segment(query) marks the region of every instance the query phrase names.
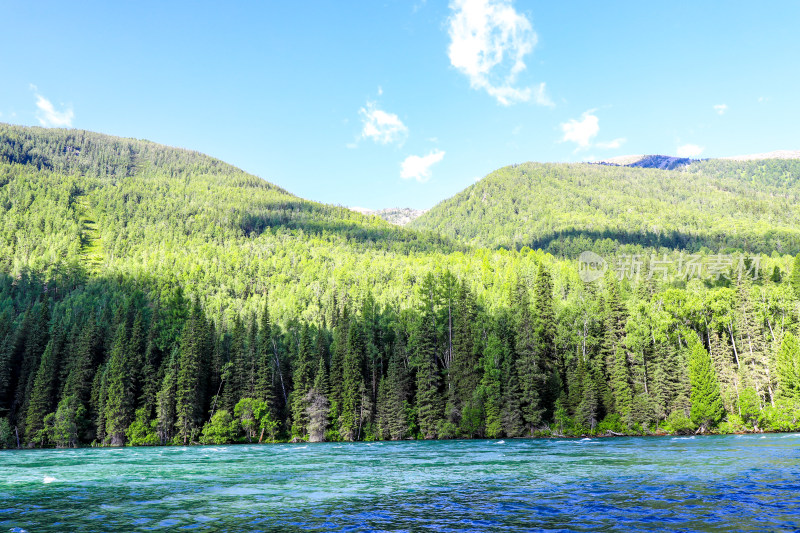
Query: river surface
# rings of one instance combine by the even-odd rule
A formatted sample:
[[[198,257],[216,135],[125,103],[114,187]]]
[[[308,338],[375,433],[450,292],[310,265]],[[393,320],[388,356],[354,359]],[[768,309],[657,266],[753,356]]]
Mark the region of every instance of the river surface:
[[[771,435],[553,440],[416,441],[395,443],[303,444],[0,451],[0,531],[206,531],[488,531],[527,530],[630,531],[635,530],[800,531],[800,433]]]

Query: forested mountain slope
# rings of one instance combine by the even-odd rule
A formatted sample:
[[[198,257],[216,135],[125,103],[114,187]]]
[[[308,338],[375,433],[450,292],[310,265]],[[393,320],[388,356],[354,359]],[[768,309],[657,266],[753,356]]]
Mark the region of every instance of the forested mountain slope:
[[[550,164],[528,163],[499,169],[453,197],[442,202],[410,224],[411,228],[432,230],[472,245],[513,248],[526,246],[543,249],[560,256],[575,257],[584,249],[607,253],[623,244],[696,251],[705,248],[712,251],[729,250],[764,253],[797,253],[800,248],[800,160],[775,159],[741,162],[717,160],[697,162],[672,170],[663,170],[591,164]]]
[[[560,260],[540,250],[471,247],[435,233],[397,228],[376,217],[300,199],[260,179],[202,154],[86,132],[0,126],[0,446],[146,445],[294,440],[343,440],[517,436],[701,430],[792,429],[800,427],[800,348],[797,344],[800,261],[788,254],[732,257],[730,266],[700,280],[686,275],[635,277],[613,268],[592,284],[581,280],[576,262]],[[699,183],[717,184],[703,202],[720,210],[742,204],[745,217],[727,214],[757,235],[793,230],[794,166],[781,173],[773,163],[708,162],[692,164],[685,173],[630,169],[621,175],[609,167],[532,165],[502,170],[515,179],[486,179],[485,210],[499,202],[516,181],[553,195],[550,223],[566,224],[568,209],[581,198],[588,208],[572,210],[573,222],[588,221],[595,207],[606,225],[635,236],[650,214],[642,205],[661,209],[677,193],[688,227],[701,228],[695,204],[675,175],[702,193]],[[517,223],[498,217],[462,229],[497,236]],[[562,196],[553,192],[562,183],[572,184]],[[789,211],[772,211],[776,202]],[[748,270],[737,276],[736,263]]]

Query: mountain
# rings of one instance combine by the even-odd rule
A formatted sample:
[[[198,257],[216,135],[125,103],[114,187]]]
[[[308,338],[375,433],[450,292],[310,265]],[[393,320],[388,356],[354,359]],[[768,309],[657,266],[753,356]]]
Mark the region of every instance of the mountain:
[[[588,281],[577,263],[522,246],[529,243],[564,256],[587,245],[612,255],[621,244],[636,249],[659,243],[674,256],[681,248],[720,244],[764,251],[771,245],[791,248],[797,227],[797,160],[703,161],[672,170],[596,165],[520,165],[503,168],[417,219],[404,228],[340,207],[308,201],[221,161],[196,152],[83,131],[0,125],[0,447],[226,444],[234,442],[461,438],[706,431],[739,432],[756,427],[797,431],[797,344],[790,332],[798,324],[796,298],[800,291],[800,259],[775,251],[755,257],[698,255],[700,260],[715,261],[715,276],[691,278],[673,264],[649,279],[614,266]]]
[[[332,297],[334,290],[344,290],[361,278],[336,266],[347,256],[346,264],[376,264],[373,256],[402,256],[434,250],[445,253],[465,248],[428,232],[405,230],[375,217],[365,216],[343,207],[327,205],[301,199],[274,185],[223,162],[197,152],[77,130],[30,128],[0,124],[0,213],[7,224],[0,232],[3,267],[13,276],[35,271],[45,279],[79,280],[121,275],[126,278],[151,279],[157,285],[173,287],[181,283],[190,293],[198,289],[218,307],[275,286],[273,300],[294,309],[299,298],[304,308],[313,300]],[[316,265],[313,270],[299,267],[305,262]]]
[[[700,161],[696,159],[659,155],[632,155],[628,156],[620,156],[595,162],[597,164],[645,168],[653,168],[665,170],[673,170]]]
[[[426,212],[426,210],[418,210],[410,208],[387,208],[379,210],[371,210],[366,208],[354,207],[349,208],[362,214],[376,216],[392,224],[400,226],[405,226]]]
[[[800,160],[770,159],[755,161],[707,160],[669,170],[593,164],[549,164],[529,163],[501,168],[451,198],[442,202],[409,224],[409,228],[433,231],[470,245],[494,248],[541,248],[560,256],[575,257],[583,250],[608,251],[623,245],[690,250],[736,250],[764,253],[798,253],[800,249]]]

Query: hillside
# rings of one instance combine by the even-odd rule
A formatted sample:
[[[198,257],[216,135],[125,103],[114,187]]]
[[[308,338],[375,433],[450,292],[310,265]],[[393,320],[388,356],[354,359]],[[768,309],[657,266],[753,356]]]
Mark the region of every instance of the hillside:
[[[424,210],[418,210],[410,208],[388,208],[377,210],[355,207],[350,207],[351,210],[367,215],[374,215],[392,224],[400,226],[405,226],[426,212]]]
[[[742,162],[715,160],[697,162],[671,170],[588,164],[548,164],[528,163],[499,169],[453,197],[442,202],[410,224],[410,228],[430,230],[474,246],[517,248],[525,246],[544,249],[556,255],[575,257],[583,250],[607,252],[624,244],[696,251],[705,248],[713,251],[730,250],[764,253],[798,253],[800,249],[800,160],[777,159]]]
[[[305,200],[227,164],[196,152],[76,130],[50,130],[0,125],[0,447],[30,446],[223,444],[233,442],[459,438],[636,433],[797,428],[800,352],[795,339],[800,262],[786,253],[734,258],[758,275],[737,277],[733,264],[716,278],[616,276],[612,269],[590,284],[581,279],[577,265],[538,250],[471,247],[482,234],[499,238],[522,221],[579,228],[573,245],[581,245],[580,224],[614,228],[637,245],[646,244],[655,211],[697,229],[726,213],[746,231],[780,240],[793,229],[794,167],[761,162],[699,162],[680,172],[592,165],[525,165],[503,169],[464,192],[469,203],[453,203],[453,237],[391,225],[377,217]],[[696,397],[692,384],[714,376],[713,397]],[[547,216],[539,220],[527,210],[533,204]],[[717,210],[700,220],[702,205]]]

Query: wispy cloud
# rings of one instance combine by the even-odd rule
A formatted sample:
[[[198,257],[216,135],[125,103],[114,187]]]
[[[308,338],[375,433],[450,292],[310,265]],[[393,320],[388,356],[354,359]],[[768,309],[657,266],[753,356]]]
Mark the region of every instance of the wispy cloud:
[[[538,39],[529,20],[513,8],[510,0],[453,0],[450,5],[452,12],[449,22],[449,35],[451,40],[448,51],[450,61],[453,66],[468,77],[472,88],[484,90],[502,105],[528,101],[533,97],[540,105],[554,105],[544,92],[544,83],[535,88],[517,86],[517,77],[526,67],[525,58],[534,48]]]
[[[72,107],[67,107],[61,111],[57,110],[50,100],[41,95],[35,85],[31,84],[30,87],[36,98],[36,105],[38,109],[36,116],[41,125],[47,127],[71,127],[74,114]]]
[[[592,141],[599,131],[599,120],[597,116],[593,114],[595,110],[588,110],[582,114],[580,120],[574,118],[560,125],[563,133],[562,142],[574,142],[577,146],[576,151],[589,148],[592,144]]]
[[[687,144],[678,146],[676,152],[678,157],[689,158],[697,157],[702,154],[705,148],[701,146],[694,144]]]
[[[408,156],[401,164],[401,178],[406,179],[415,179],[420,182],[425,182],[429,180],[431,176],[431,167],[442,160],[445,156],[445,152],[437,149],[424,156],[415,156],[417,155]]]
[[[408,135],[408,129],[396,114],[390,113],[379,109],[374,102],[368,102],[365,107],[361,108],[359,112],[361,116],[363,125],[361,135],[361,139],[370,139],[379,144],[402,144],[406,139]]]
[[[719,105],[714,105],[713,108],[717,113],[717,114],[722,115],[726,113],[729,107],[725,104],[717,104]]]
[[[619,138],[604,142],[599,142],[595,144],[596,147],[602,149],[617,149],[621,147],[627,140],[626,138]]]
[[[533,95],[534,93],[534,99],[537,104],[548,107],[553,107],[556,105],[549,96],[546,91],[546,86],[545,82],[541,82],[538,86],[534,88]]]

